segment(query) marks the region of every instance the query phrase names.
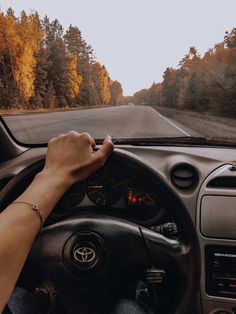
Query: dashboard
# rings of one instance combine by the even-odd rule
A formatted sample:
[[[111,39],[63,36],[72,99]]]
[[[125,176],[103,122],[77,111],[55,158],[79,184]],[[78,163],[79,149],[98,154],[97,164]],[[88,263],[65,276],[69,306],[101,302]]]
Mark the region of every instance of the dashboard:
[[[160,223],[164,218],[166,211],[164,207],[164,203],[160,194],[156,189],[153,181],[149,178],[135,170],[121,164],[108,161],[103,167],[92,175],[86,180],[82,182],[74,184],[61,199],[56,206],[52,214],[48,219],[47,224],[49,224],[69,216],[86,212],[98,212],[131,220],[147,225],[151,223]]]
[[[200,293],[202,310],[202,314],[218,313],[213,311],[220,309],[226,311],[221,313],[233,313],[232,310],[236,303],[236,265],[236,238],[235,234],[236,226],[236,213],[234,204],[236,195],[236,149],[214,147],[166,146],[152,147],[120,146],[116,149],[122,149],[136,155],[159,173],[171,186],[185,205],[195,225],[200,244],[202,265],[201,288]],[[122,164],[118,162],[107,162],[103,168],[83,182],[74,185],[60,200],[46,223],[49,224],[62,220],[66,217],[86,212],[94,212],[103,213],[133,221],[148,227],[157,227],[163,224],[173,222],[166,205],[163,201],[161,193],[155,188],[151,178],[129,165]],[[0,186],[4,184],[23,169],[34,162],[41,159],[45,156],[46,148],[35,148],[27,150],[14,159],[0,163]]]

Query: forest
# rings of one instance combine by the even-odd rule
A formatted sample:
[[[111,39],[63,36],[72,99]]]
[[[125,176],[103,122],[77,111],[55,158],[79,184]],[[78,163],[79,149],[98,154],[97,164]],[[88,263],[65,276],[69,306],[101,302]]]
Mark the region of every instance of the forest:
[[[119,105],[122,99],[122,85],[117,81],[110,80],[109,74],[104,65],[100,64],[95,58],[93,49],[83,38],[80,29],[76,26],[70,25],[68,29],[64,31],[63,27],[57,19],[51,21],[47,16],[40,18],[39,14],[35,11],[28,14],[24,11],[21,12],[20,16],[16,17],[13,10],[10,7],[5,13],[0,10],[0,110],[31,110],[78,107],[78,106]]]
[[[217,44],[206,52],[203,57],[199,55],[195,47],[191,47],[188,52],[180,62],[177,69],[171,68],[167,68],[164,73],[162,83],[156,83],[154,82],[150,88],[141,90],[137,92],[131,97],[126,98],[126,102],[131,102],[137,105],[142,105],[161,106],[183,110],[189,110],[199,112],[206,112],[215,115],[227,116],[236,118],[236,27],[229,32],[226,32],[223,41]]]
[[[10,7],[5,13],[0,10],[0,110],[54,110],[52,109],[118,105],[130,103],[137,105],[147,105],[211,113],[209,114],[228,116],[236,118],[236,28],[226,32],[222,42],[218,43],[201,57],[195,47],[191,47],[188,52],[180,62],[177,68],[167,68],[164,73],[162,82],[158,83],[154,82],[150,88],[140,90],[132,96],[124,97],[120,82],[111,79],[105,66],[99,63],[96,58],[92,47],[83,38],[80,29],[76,26],[70,25],[66,31],[57,19],[51,21],[47,16],[41,18],[37,12],[33,11],[28,14],[23,10],[18,18]]]

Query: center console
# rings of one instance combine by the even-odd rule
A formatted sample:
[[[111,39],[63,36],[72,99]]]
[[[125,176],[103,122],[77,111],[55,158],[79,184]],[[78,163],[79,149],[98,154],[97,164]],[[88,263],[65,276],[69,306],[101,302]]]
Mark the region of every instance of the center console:
[[[203,314],[236,314],[236,172],[236,168],[229,164],[225,164],[214,171],[208,176],[201,186],[198,197],[197,208],[196,224],[200,245],[202,260],[201,291]]]
[[[208,295],[223,297],[236,298],[236,247],[214,246],[206,246],[205,251],[205,255],[206,287],[206,291]]]

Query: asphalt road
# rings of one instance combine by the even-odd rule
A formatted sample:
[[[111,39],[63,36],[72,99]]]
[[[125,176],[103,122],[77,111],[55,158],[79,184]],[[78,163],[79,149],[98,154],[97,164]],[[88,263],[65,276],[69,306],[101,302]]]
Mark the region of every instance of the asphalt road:
[[[89,132],[93,137],[101,139],[109,134],[114,138],[162,137],[191,136],[215,136],[217,134],[223,137],[232,136],[236,139],[236,124],[225,123],[225,121],[204,120],[202,116],[192,116],[188,113],[177,113],[172,111],[155,109],[147,106],[121,106],[117,107],[110,107],[60,112],[5,116],[4,118],[15,136],[20,141],[26,143],[45,143],[51,138],[74,129],[79,132]]]
[[[236,141],[236,119],[223,117],[215,116],[205,113],[200,113],[189,111],[183,111],[175,109],[171,109],[160,107],[156,107],[155,109],[166,117],[170,120],[173,120],[180,125],[184,125],[186,130],[193,136],[201,136],[209,138],[213,138],[230,139]]]
[[[79,132],[88,132],[94,137],[100,139],[109,134],[114,138],[125,138],[175,136],[186,136],[190,135],[185,129],[162,115],[157,111],[151,107],[139,106],[121,106],[117,107],[112,107],[70,111],[63,112],[43,113],[21,115],[7,116],[4,117],[9,127],[17,139],[22,142],[29,143],[34,143],[36,138],[36,142],[45,143],[49,139],[61,133],[65,133],[71,130],[75,130]]]

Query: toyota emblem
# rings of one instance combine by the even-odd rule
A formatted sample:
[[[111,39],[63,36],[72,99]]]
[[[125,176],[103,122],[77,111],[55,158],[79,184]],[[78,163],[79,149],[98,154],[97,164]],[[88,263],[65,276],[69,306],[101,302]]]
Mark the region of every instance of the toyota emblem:
[[[83,247],[79,247],[75,248],[74,252],[73,253],[75,260],[81,263],[87,264],[93,262],[95,260],[96,256],[95,250],[90,247],[85,247],[85,246]]]

